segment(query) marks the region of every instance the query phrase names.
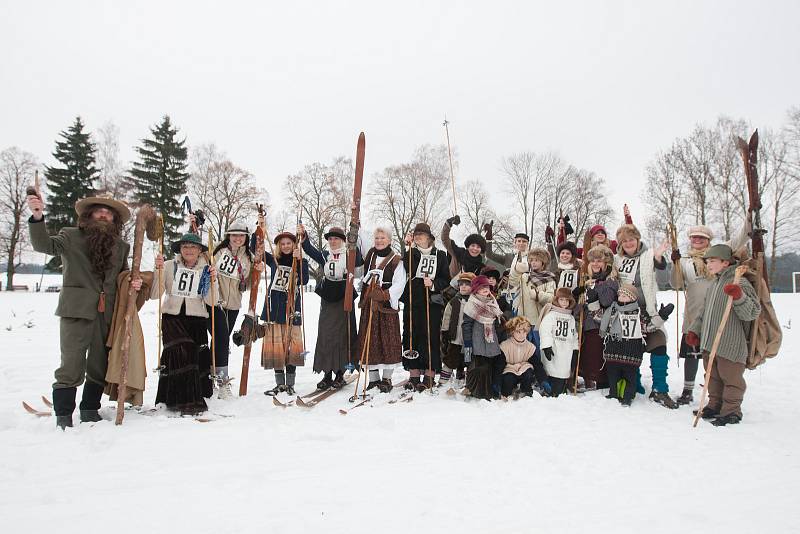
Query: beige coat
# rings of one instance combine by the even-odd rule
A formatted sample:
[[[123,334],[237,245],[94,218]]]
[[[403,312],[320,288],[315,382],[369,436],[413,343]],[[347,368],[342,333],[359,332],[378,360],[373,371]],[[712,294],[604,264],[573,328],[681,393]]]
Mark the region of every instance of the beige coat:
[[[500,347],[506,359],[506,365],[502,373],[512,373],[519,376],[529,369],[534,369],[528,360],[532,357],[535,351],[535,346],[527,339],[521,343],[517,342],[512,336],[501,343]]]
[[[221,307],[230,310],[239,310],[241,307],[243,293],[239,291],[239,273],[236,269],[233,277],[220,274],[218,269],[217,286],[217,299]],[[241,247],[235,256],[242,268],[242,275],[248,288],[250,287],[250,280],[251,262],[245,251],[245,247]],[[215,261],[219,262],[219,255],[224,251],[220,251],[215,256]]]
[[[556,288],[556,283],[552,281],[536,286],[530,281],[530,276],[528,272],[520,273],[521,267],[512,269],[509,276],[509,287],[518,292],[520,301],[517,313],[525,317],[533,325],[538,325],[540,321],[540,314],[545,305],[552,301]]]
[[[205,305],[212,305],[211,295],[213,291],[209,291],[205,298],[189,298],[173,294],[173,290],[174,278],[176,270],[176,262],[178,268],[184,267],[180,257],[165,262],[162,275],[161,288],[157,283],[153,285],[150,298],[155,299],[160,298],[162,294],[166,293],[162,303],[162,313],[173,315],[178,315],[184,302],[186,306],[186,315],[207,318],[208,314]],[[192,270],[196,272],[198,279],[207,263],[204,257],[200,256],[197,263]]]

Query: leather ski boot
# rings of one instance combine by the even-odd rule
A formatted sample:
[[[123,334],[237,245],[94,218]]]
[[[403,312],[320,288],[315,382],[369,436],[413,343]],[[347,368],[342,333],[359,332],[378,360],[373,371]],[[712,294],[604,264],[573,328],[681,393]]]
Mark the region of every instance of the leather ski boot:
[[[287,391],[287,387],[285,385],[281,384],[280,385],[276,385],[274,388],[264,391],[264,394],[268,396],[277,396],[279,393]]]
[[[405,384],[404,389],[409,390],[416,390],[418,385],[420,385],[420,377],[410,377],[407,383]]]
[[[72,415],[60,415],[56,417],[56,421],[57,427],[64,431],[66,427],[73,427]]]
[[[98,411],[99,410],[88,410],[80,409],[80,423],[98,422],[103,420]]]
[[[742,418],[738,415],[733,413],[726,416],[720,416],[711,421],[711,424],[718,427],[727,425],[732,424],[738,424]]]
[[[693,390],[684,389],[682,393],[679,397],[675,399],[678,406],[691,404],[693,401]]]
[[[337,371],[334,379],[332,385],[333,389],[340,389],[346,385],[346,382],[344,378],[344,371]]]
[[[381,393],[389,393],[393,388],[391,379],[387,378],[383,378],[379,383],[378,381],[377,387]]]
[[[649,398],[655,402],[669,409],[677,409],[678,407],[674,400],[665,392],[661,392],[651,391]]]
[[[700,417],[704,419],[711,419],[716,418],[719,414],[719,410],[714,409],[707,406],[700,412]],[[693,415],[697,415],[699,410],[693,410]]]

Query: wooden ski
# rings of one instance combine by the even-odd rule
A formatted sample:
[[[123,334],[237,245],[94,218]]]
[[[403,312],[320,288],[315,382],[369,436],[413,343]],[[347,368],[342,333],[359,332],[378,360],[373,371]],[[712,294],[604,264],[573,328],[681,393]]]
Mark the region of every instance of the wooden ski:
[[[358,136],[355,171],[353,198],[351,213],[350,225],[351,229],[356,228],[360,225],[360,210],[365,154],[365,136],[362,131]],[[348,231],[347,236],[347,270],[348,274],[343,305],[345,311],[349,313],[353,310],[353,287],[356,263],[356,248],[358,236],[356,232]]]
[[[37,417],[49,417],[53,414],[49,411],[43,411],[37,410],[23,400],[22,404],[24,409],[29,413]]]
[[[242,369],[239,388],[239,395],[244,396],[247,394],[250,358],[253,344],[257,338],[258,328],[258,315],[256,311],[258,292],[258,288],[261,278],[261,273],[254,267],[259,263],[264,261],[265,251],[264,247],[265,245],[265,217],[263,205],[257,203],[258,215],[258,225],[254,233],[256,242],[256,258],[250,274],[250,290],[248,312],[253,318],[253,323],[252,328],[245,342],[242,364]]]

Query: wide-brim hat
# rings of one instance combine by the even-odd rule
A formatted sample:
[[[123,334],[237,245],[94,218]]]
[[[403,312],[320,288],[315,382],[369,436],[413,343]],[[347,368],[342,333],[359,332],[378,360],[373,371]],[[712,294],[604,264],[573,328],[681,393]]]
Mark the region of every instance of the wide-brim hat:
[[[473,244],[477,244],[481,249],[481,253],[485,252],[487,244],[485,238],[478,234],[471,234],[465,239],[464,244],[465,248],[469,248],[469,246]]]
[[[92,196],[79,200],[75,204],[75,210],[79,216],[90,207],[94,205],[100,205],[114,210],[118,215],[122,223],[126,223],[131,217],[131,213],[128,207],[123,202],[107,197],[96,197]]]
[[[209,248],[205,245],[204,245],[201,239],[197,234],[191,233],[184,233],[178,241],[171,243],[171,249],[173,253],[178,254],[180,253],[180,249],[182,244],[191,244],[199,246],[201,248],[201,252],[206,252]]]
[[[244,235],[246,236],[250,234],[248,227],[244,223],[238,222],[234,222],[225,230],[225,235]]]
[[[324,235],[324,239],[328,239],[331,237],[337,237],[343,240],[346,240],[346,235],[343,229],[339,227],[331,227]]]
[[[419,223],[415,225],[413,230],[413,234],[424,233],[428,235],[431,239],[435,240],[435,236],[432,233],[430,226],[426,223]]]
[[[297,238],[294,234],[290,232],[285,231],[280,233],[274,238],[274,244],[277,245],[281,239],[287,238],[291,240],[295,243],[297,243]]]

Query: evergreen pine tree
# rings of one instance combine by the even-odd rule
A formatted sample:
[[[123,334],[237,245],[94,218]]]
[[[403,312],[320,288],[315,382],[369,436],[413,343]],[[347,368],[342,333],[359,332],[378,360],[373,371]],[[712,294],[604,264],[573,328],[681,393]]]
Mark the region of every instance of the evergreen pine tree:
[[[98,171],[95,167],[95,146],[88,132],[84,132],[84,125],[80,117],[76,117],[75,122],[67,130],[60,133],[63,141],[56,141],[56,148],[52,156],[63,166],[45,167],[45,174],[49,193],[47,201],[48,212],[46,219],[47,228],[51,234],[57,233],[62,227],[77,226],[77,214],[75,210],[75,204],[78,200],[95,194],[94,183],[98,176]]]
[[[177,240],[180,235],[180,226],[184,223],[181,214],[181,197],[186,191],[186,181],[190,175],[186,172],[188,153],[184,140],[176,140],[178,130],[172,126],[169,116],[164,116],[162,123],[151,128],[152,138],[142,140],[142,146],[135,148],[140,160],[134,163],[130,173],[130,182],[133,189],[132,194],[136,204],[149,204],[163,216],[165,241]]]

